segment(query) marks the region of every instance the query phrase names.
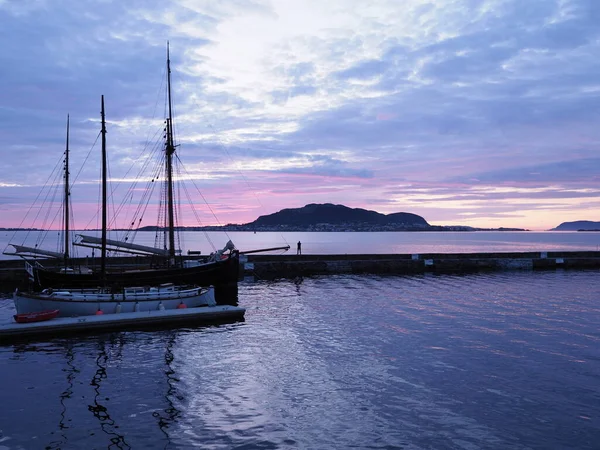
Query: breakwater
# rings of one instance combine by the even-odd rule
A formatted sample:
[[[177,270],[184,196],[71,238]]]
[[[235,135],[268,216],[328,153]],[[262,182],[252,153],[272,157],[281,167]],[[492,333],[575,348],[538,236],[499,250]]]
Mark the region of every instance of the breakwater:
[[[585,269],[600,268],[600,251],[559,251],[553,252],[445,253],[403,254],[334,254],[326,255],[314,254],[296,255],[292,254],[280,255],[241,255],[240,277],[252,277],[259,279],[293,278],[303,276],[343,274],[417,274],[429,272],[436,273],[468,273],[486,271],[532,270]],[[19,288],[28,288],[28,278],[23,260],[5,260],[0,262],[0,291],[6,292]],[[149,267],[152,260],[138,257],[111,258],[113,268],[117,264],[120,268]],[[93,270],[100,269],[97,261],[82,259],[73,265],[85,265]],[[49,266],[49,262],[44,263]]]
[[[416,274],[429,272],[438,273],[468,273],[486,271],[531,270],[582,269],[600,268],[600,251],[580,251],[574,252],[558,251],[554,252],[469,253],[390,254],[300,255],[248,255],[246,260],[242,261],[244,276],[253,276],[258,279],[291,278],[301,276],[336,274],[358,274],[362,273],[377,274]]]

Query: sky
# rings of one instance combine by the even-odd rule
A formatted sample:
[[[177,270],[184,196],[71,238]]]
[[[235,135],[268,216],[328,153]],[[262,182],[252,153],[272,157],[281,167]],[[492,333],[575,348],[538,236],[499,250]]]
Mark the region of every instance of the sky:
[[[148,144],[163,125],[166,48],[169,41],[178,157],[183,163],[195,214],[188,208],[179,219],[182,225],[217,225],[252,222],[259,216],[312,203],[333,203],[385,213],[411,212],[436,225],[464,225],[487,228],[514,227],[545,231],[569,220],[600,220],[600,3],[595,0],[291,0],[0,0],[0,153],[0,227],[27,226],[35,200],[64,153],[67,113],[70,117],[71,196],[76,227],[88,227],[97,217],[99,166],[100,95],[105,95],[112,202],[117,205],[152,150]],[[157,221],[148,214],[140,225],[154,225]],[[127,220],[114,215],[118,225]]]

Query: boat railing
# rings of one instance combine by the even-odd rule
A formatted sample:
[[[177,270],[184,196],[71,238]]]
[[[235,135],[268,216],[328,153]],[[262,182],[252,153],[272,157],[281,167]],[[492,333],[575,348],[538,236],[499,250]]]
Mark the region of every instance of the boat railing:
[[[142,292],[104,293],[82,292],[60,291],[49,292],[49,296],[58,299],[64,298],[69,300],[86,301],[92,302],[96,301],[101,302],[113,301],[111,302],[126,301],[156,301],[176,299],[185,299],[208,292],[200,288],[175,291],[160,291]]]

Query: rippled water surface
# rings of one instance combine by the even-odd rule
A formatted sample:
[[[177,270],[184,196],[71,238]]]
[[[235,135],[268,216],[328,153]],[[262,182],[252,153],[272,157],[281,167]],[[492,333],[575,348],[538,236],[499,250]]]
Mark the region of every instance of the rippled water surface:
[[[197,232],[189,231],[181,234],[181,238],[178,242],[184,254],[189,250],[200,251],[205,255],[223,247],[229,238],[242,251],[273,248],[279,249],[260,253],[273,254],[281,254],[280,246],[291,245],[291,253],[295,253],[297,241],[301,241],[303,254],[391,254],[498,252],[577,251],[600,251],[600,232],[511,232],[507,231],[445,232],[260,232]],[[61,240],[56,232],[17,231],[0,233],[0,249],[12,253],[13,249],[8,243],[33,246],[61,253]],[[136,233],[135,243],[155,247],[155,239],[158,233],[141,231]],[[93,255],[90,249],[76,246],[73,250],[72,256],[84,257]],[[119,232],[111,232],[109,238],[119,240],[123,239]],[[19,257],[1,253],[0,259],[19,259]]]
[[[206,328],[117,333],[0,346],[2,400],[0,410],[0,449],[86,448],[327,449],[598,449],[600,444],[600,317],[598,273],[594,272],[514,272],[460,276],[413,276],[399,277],[343,276],[240,285],[239,304],[247,308],[245,322]],[[0,320],[9,320],[13,305],[8,301],[0,303]]]

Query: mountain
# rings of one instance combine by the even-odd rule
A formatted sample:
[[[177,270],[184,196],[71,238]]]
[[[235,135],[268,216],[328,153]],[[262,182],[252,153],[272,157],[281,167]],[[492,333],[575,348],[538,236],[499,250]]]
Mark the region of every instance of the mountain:
[[[298,227],[304,229],[311,227],[322,227],[330,226],[341,228],[365,229],[371,227],[412,230],[425,230],[433,228],[424,218],[415,214],[402,212],[389,214],[382,214],[374,211],[357,208],[350,208],[342,205],[327,204],[309,204],[301,208],[295,208],[285,209],[269,215],[261,216],[253,222],[243,225],[247,227],[260,228],[269,228],[273,227],[292,228]]]
[[[579,220],[581,221],[565,222],[562,223],[557,227],[549,231],[578,231],[582,230],[583,231],[600,230],[600,222],[591,221],[583,220]]]
[[[375,211],[327,203],[325,204],[309,204],[300,208],[284,209],[273,214],[261,216],[253,222],[242,224],[235,224],[204,226],[184,226],[176,227],[177,230],[198,231],[218,231],[222,230],[233,231],[351,231],[529,231],[521,228],[480,228],[462,225],[431,225],[422,217],[412,213],[403,212],[387,214],[382,214]],[[568,230],[591,229],[600,230],[600,222],[581,221],[562,224],[553,230]],[[146,226],[136,229],[140,231],[150,231],[165,230],[159,226]],[[562,228],[571,224],[578,224],[571,228]],[[590,224],[590,228],[586,228],[585,224]]]

